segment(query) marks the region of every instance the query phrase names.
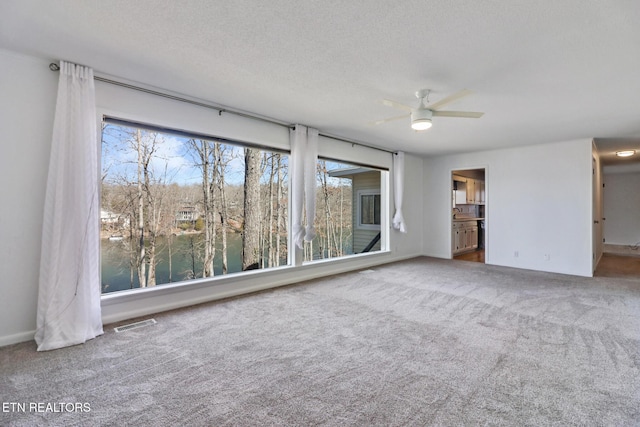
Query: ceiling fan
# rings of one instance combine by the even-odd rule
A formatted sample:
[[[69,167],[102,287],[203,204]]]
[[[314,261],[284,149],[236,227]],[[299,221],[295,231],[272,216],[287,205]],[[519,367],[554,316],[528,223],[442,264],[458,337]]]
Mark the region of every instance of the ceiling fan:
[[[416,92],[415,95],[420,101],[419,107],[415,108],[390,100],[383,100],[383,104],[410,112],[403,115],[380,120],[373,123],[377,125],[396,120],[403,119],[410,115],[411,121],[411,128],[417,131],[429,129],[432,125],[432,117],[439,117],[478,118],[482,117],[484,113],[479,112],[445,111],[438,109],[472,93],[472,91],[465,89],[441,100],[427,107],[424,103],[426,97],[428,104],[429,89],[423,89]]]

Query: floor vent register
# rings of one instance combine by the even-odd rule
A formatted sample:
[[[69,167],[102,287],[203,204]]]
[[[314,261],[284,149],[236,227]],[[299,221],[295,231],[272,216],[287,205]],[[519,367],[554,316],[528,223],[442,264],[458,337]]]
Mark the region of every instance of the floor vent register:
[[[124,325],[114,328],[115,332],[123,332],[128,331],[134,329],[140,328],[153,325],[157,323],[155,319],[151,318],[153,319],[148,319],[141,321],[125,325]]]

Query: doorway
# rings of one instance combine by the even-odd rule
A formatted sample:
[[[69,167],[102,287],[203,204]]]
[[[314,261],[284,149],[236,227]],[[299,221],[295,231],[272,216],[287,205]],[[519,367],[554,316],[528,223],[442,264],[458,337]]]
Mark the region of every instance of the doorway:
[[[592,158],[592,216],[593,223],[592,228],[592,257],[593,261],[592,266],[592,272],[595,273],[598,264],[603,254],[603,223],[604,219],[603,212],[603,198],[602,175],[599,159],[594,155]]]
[[[467,169],[453,170],[451,177],[451,216],[452,220],[451,224],[452,238],[451,244],[452,258],[456,260],[460,260],[485,263],[486,239],[485,233],[487,192],[486,188],[486,175],[484,167],[475,169]]]
[[[594,269],[594,276],[598,277],[619,278],[629,278],[637,280],[640,276],[640,217],[636,214],[640,208],[640,199],[634,196],[640,183],[640,171],[629,170],[619,167],[609,167],[603,170],[602,178],[598,184],[599,197],[594,196],[594,227],[596,227],[595,221],[600,220],[600,230],[594,230],[594,248],[600,248],[595,250]]]

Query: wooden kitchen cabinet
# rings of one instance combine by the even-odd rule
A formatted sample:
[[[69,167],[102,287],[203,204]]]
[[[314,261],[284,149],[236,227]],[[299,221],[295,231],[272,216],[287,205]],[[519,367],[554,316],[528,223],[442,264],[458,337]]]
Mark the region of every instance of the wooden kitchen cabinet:
[[[481,180],[477,180],[470,178],[462,177],[454,175],[455,188],[457,188],[454,194],[454,198],[455,204],[468,204],[472,205],[476,204],[483,205],[485,204],[485,182]]]
[[[470,250],[474,250],[478,248],[478,227],[476,222],[473,226],[466,228],[466,243],[465,250],[469,249]]]
[[[466,198],[467,204],[474,204],[476,203],[475,198],[476,194],[475,185],[475,180],[468,178],[466,184]]]
[[[463,251],[466,245],[466,230],[460,226],[460,223],[454,223],[452,231],[452,241],[453,253],[455,254],[459,253]]]
[[[454,255],[468,251],[474,250],[478,248],[478,226],[477,221],[457,221],[453,223],[452,232],[452,246]]]

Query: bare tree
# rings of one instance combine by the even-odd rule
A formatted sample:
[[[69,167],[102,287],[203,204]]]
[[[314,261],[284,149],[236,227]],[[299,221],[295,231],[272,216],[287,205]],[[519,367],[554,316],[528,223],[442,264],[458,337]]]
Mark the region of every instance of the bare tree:
[[[190,139],[189,143],[196,155],[197,166],[201,169],[202,175],[203,206],[204,216],[204,246],[203,277],[214,277],[214,264],[216,235],[215,206],[214,189],[217,184],[217,175],[218,173],[215,162],[215,152],[214,143],[210,141],[204,140]]]
[[[146,251],[144,239],[144,208],[143,185],[144,163],[143,159],[146,151],[142,143],[141,130],[137,129],[134,142],[136,146],[138,156],[137,159],[137,194],[138,210],[137,214],[138,224],[138,242],[136,262],[138,273],[139,287],[146,287]]]
[[[332,220],[331,211],[329,200],[329,191],[327,182],[328,174],[326,165],[326,161],[323,160],[318,162],[318,177],[319,175],[322,191],[324,211],[324,224],[325,228],[323,233],[318,235],[324,235],[325,239],[326,258],[332,258],[331,233]],[[321,257],[325,258],[325,251],[321,249]]]
[[[267,266],[272,267],[278,264],[275,253],[275,236],[278,232],[276,223],[274,225],[275,217],[274,212],[275,214],[276,205],[274,199],[275,196],[274,191],[276,183],[275,180],[277,173],[275,164],[276,154],[264,153],[264,163],[268,171],[268,184],[266,189],[267,195],[268,205],[265,210],[266,214],[264,220],[264,228],[263,239],[265,242],[264,247],[265,245],[267,256]]]
[[[259,268],[260,264],[260,230],[261,224],[260,187],[260,178],[261,158],[259,150],[251,148],[245,148],[245,171],[244,194],[244,222],[242,242],[242,271],[246,270]]]
[[[162,212],[162,201],[160,192],[156,193],[157,187],[151,183],[151,174],[147,166],[144,171],[144,183],[147,211],[145,219],[145,225],[148,233],[148,247],[146,256],[146,260],[148,268],[146,284],[149,287],[156,285],[156,272],[157,258],[156,260],[160,219]]]
[[[141,257],[143,266],[146,263],[148,269],[145,283],[146,287],[156,286],[156,269],[158,262],[159,242],[158,238],[164,231],[163,227],[165,213],[164,204],[164,199],[166,192],[167,168],[167,159],[161,159],[157,154],[158,148],[164,141],[164,136],[156,132],[146,132],[141,140],[142,150],[142,163],[144,206],[144,214],[143,223],[147,235],[145,252],[145,256]],[[153,164],[154,160],[164,161],[164,168],[156,170]],[[140,245],[143,249],[146,243],[141,239]],[[140,134],[139,128],[136,134]]]
[[[227,275],[228,269],[228,243],[227,239],[228,227],[228,213],[226,193],[226,188],[225,175],[228,163],[231,159],[227,154],[227,148],[220,143],[216,143],[214,152],[216,161],[216,166],[218,170],[217,176],[218,178],[217,183],[219,195],[219,213],[221,225],[221,231],[222,245],[221,249],[222,253],[222,273]]]

